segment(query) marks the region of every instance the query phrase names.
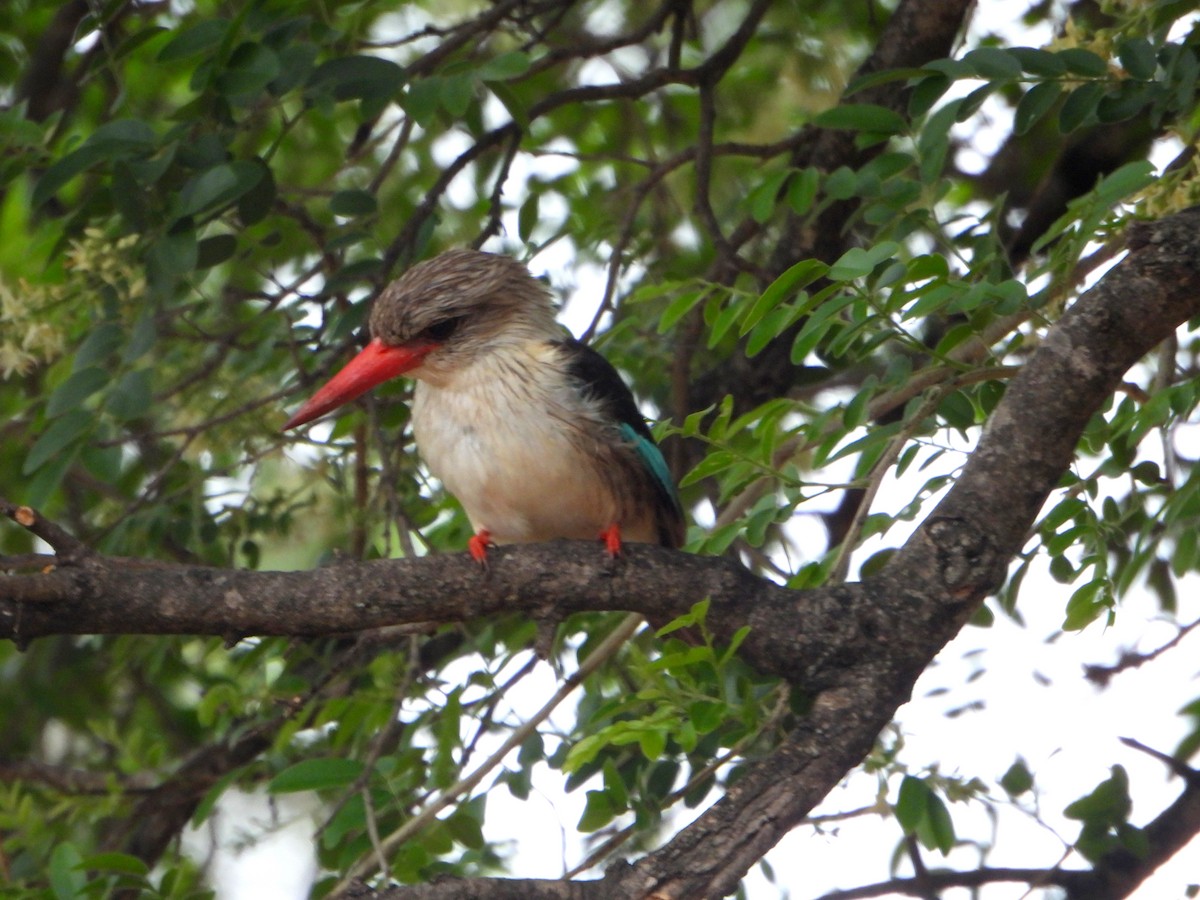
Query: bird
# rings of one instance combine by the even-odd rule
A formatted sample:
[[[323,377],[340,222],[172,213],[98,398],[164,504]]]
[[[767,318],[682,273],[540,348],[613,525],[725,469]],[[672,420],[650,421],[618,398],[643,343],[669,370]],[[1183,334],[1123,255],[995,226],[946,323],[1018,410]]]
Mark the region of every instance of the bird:
[[[489,546],[559,539],[602,539],[610,558],[620,556],[623,540],[680,548],[686,535],[684,515],[671,473],[627,385],[602,354],[574,338],[557,322],[550,292],[523,264],[509,256],[459,247],[417,264],[379,292],[369,317],[370,342],[290,417],[283,430],[304,425],[347,403],[384,381],[403,375],[415,380],[410,419],[417,449],[431,473],[459,500],[475,532],[467,543],[471,557],[486,567]]]

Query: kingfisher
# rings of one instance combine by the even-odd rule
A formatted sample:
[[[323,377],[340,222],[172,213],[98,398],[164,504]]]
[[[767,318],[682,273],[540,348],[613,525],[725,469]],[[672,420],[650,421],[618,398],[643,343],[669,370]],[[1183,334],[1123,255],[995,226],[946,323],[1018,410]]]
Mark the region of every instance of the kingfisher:
[[[313,421],[392,377],[406,375],[416,380],[410,413],[416,445],[430,472],[460,501],[474,530],[467,547],[475,561],[485,565],[489,545],[567,538],[603,540],[609,556],[619,556],[623,540],[680,547],[685,535],[684,517],[671,474],[626,384],[604,356],[572,337],[557,323],[549,290],[522,264],[510,257],[469,249],[452,249],[413,267],[379,293],[370,314],[370,343],[288,419],[285,430]]]

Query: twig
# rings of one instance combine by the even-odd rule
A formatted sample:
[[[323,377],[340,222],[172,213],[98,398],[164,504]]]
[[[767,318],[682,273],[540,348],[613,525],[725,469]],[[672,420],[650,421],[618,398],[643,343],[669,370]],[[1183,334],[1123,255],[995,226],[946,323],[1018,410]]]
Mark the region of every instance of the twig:
[[[53,522],[43,517],[34,508],[14,504],[0,497],[0,513],[9,518],[51,546],[56,552],[57,560],[60,564],[76,562],[93,556],[93,551],[85,544]]]
[[[580,665],[577,671],[567,679],[557,692],[526,722],[512,733],[496,751],[467,776],[450,787],[419,813],[387,837],[381,844],[385,857],[429,824],[440,812],[451,804],[461,795],[471,790],[513,750],[517,747],[593,672],[616,652],[641,626],[644,620],[638,615],[629,615]],[[345,896],[345,892],[358,880],[377,871],[375,861],[367,859],[352,867],[327,896],[332,897]]]
[[[1200,771],[1188,766],[1181,760],[1171,755],[1148,746],[1133,738],[1120,736],[1119,741],[1126,746],[1144,753],[1164,763],[1174,774],[1179,776],[1191,787],[1200,787]]]
[[[1085,678],[1101,687],[1105,687],[1114,676],[1129,669],[1137,668],[1156,659],[1164,653],[1178,645],[1190,632],[1200,626],[1200,619],[1187,625],[1180,627],[1178,633],[1170,640],[1154,650],[1147,653],[1123,652],[1116,664],[1110,666],[1090,665],[1085,666]]]

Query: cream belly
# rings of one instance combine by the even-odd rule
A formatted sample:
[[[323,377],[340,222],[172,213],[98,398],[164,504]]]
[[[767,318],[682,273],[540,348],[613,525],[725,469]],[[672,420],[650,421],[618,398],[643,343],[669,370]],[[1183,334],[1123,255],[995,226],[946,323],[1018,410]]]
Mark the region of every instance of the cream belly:
[[[535,373],[554,370],[538,359],[515,380],[510,370],[503,379],[484,362],[468,367],[449,383],[437,387],[420,381],[413,400],[413,425],[418,448],[429,469],[462,504],[475,530],[486,530],[497,543],[538,541],[559,538],[593,539],[617,520],[619,507],[594,460],[585,454],[586,439],[572,422],[571,416],[588,417],[589,409],[564,410],[562,398]],[[636,527],[625,536],[632,540],[653,540],[652,535],[641,536]]]

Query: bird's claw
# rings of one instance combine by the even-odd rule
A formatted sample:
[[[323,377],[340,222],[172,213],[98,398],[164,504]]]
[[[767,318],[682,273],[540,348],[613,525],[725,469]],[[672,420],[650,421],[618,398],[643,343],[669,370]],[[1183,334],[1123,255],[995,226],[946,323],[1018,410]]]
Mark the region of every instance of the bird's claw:
[[[486,529],[478,532],[469,539],[467,547],[470,554],[475,561],[485,570],[487,569],[487,549],[493,545],[490,534]]]
[[[600,533],[599,537],[604,543],[608,556],[613,560],[620,556],[622,543],[619,525],[614,523]]]

